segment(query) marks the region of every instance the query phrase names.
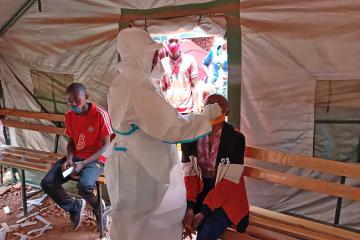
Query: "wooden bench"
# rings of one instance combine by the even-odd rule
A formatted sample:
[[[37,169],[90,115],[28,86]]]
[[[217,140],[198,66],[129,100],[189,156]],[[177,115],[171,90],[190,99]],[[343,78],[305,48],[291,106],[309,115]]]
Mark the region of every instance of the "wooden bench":
[[[2,182],[2,165],[21,169],[22,194],[22,198],[24,215],[27,215],[27,200],[39,192],[27,195],[26,192],[25,170],[32,170],[47,173],[57,160],[63,157],[65,155],[56,153],[8,145],[0,145],[0,152],[1,178]],[[58,138],[64,134],[64,129],[60,123],[64,122],[64,115],[35,112],[11,109],[0,109],[0,116],[2,116],[1,120],[4,126],[16,128],[49,133],[55,135],[55,143],[54,150],[57,151]],[[102,199],[102,193],[101,186],[105,184],[105,179],[103,174],[96,182],[98,195],[97,193],[100,211],[104,213],[105,210],[102,205],[100,199]],[[18,118],[26,118],[34,120],[48,120],[57,126],[46,125],[37,123],[30,123]],[[104,227],[102,226],[103,220],[102,222],[103,215],[100,215],[101,217],[99,233],[100,231],[100,238],[104,237]],[[17,117],[17,119],[11,119],[8,117]]]
[[[341,207],[341,200],[344,198],[356,201],[360,201],[360,188],[344,184],[344,177],[360,179],[360,165],[297,155],[276,151],[250,147],[246,147],[245,157],[255,159],[260,161],[284,166],[301,168],[339,176],[341,176],[341,183],[336,183],[282,172],[263,167],[259,167],[252,165],[245,165],[244,175],[249,178],[252,178],[286,186],[338,197],[338,207],[333,225],[275,212],[253,206],[250,206],[250,224],[246,233],[242,234],[236,232],[230,229],[225,232],[222,239],[227,240],[262,239],[260,240],[300,240],[360,240],[360,232],[342,228],[338,225]]]

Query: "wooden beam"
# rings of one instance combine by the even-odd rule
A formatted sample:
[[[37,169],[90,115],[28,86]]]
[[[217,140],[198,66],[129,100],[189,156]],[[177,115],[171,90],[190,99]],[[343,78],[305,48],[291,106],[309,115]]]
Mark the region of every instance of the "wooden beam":
[[[340,176],[345,176],[360,179],[360,165],[349,163],[340,162],[340,161],[322,159],[318,158],[292,154],[287,153],[278,151],[261,149],[262,148],[246,147],[245,155],[246,157],[262,161],[289,166],[319,171],[320,172],[332,174]]]
[[[306,190],[339,197],[341,197],[353,200],[360,201],[360,188],[347,185],[343,185],[336,183],[329,182],[288,174],[251,166],[245,166],[244,174],[245,176],[274,183]]]
[[[127,22],[136,20],[153,19],[167,19],[180,17],[193,16],[198,16],[216,14],[230,12],[239,10],[239,6],[238,1],[229,1],[226,3],[222,3],[214,1],[203,4],[190,4],[186,5],[174,6],[165,7],[141,10],[137,9],[121,9],[120,22]]]
[[[42,132],[52,133],[54,134],[65,135],[65,129],[63,128],[56,127],[52,126],[48,126],[37,124],[29,123],[25,123],[13,120],[1,119],[3,120],[1,120],[4,126],[30,130]]]
[[[272,221],[285,223],[290,225],[299,227],[310,230],[329,234],[336,237],[340,238],[344,238],[349,240],[360,239],[360,233],[351,232],[343,229],[334,227],[332,226],[326,225],[312,221],[280,213],[265,209],[254,206],[250,206],[250,212],[251,216],[256,216],[267,219]]]
[[[35,112],[22,110],[12,109],[0,109],[0,115],[3,116],[14,116],[26,118],[38,119],[42,119],[51,121],[55,121],[64,122],[65,118],[65,116],[60,114],[55,114],[39,112]]]

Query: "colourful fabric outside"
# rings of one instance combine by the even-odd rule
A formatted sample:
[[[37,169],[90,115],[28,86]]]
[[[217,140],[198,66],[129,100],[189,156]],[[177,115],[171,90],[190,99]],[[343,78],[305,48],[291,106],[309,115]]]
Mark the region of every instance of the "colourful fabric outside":
[[[221,46],[218,46],[218,47],[210,49],[210,50],[208,54],[203,61],[203,64],[208,67],[212,64],[212,76],[208,76],[208,83],[213,84],[215,87],[217,93],[221,94],[226,97],[227,97],[227,92],[228,66],[227,51],[224,51]]]

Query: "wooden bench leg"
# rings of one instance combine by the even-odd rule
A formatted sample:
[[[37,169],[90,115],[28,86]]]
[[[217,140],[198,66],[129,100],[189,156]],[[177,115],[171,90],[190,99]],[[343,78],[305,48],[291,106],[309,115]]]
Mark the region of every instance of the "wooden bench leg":
[[[104,228],[103,219],[104,215],[103,217],[104,210],[102,204],[102,197],[101,184],[99,183],[95,184],[97,185],[97,189],[98,203],[99,204],[98,208],[100,212],[100,221],[99,225],[100,227],[99,231],[100,233],[100,237],[98,238],[102,239],[104,236]]]
[[[0,176],[1,174],[0,178],[1,184],[2,186],[4,184],[3,179],[3,167],[4,166],[0,165]]]
[[[27,199],[26,192],[25,175],[25,171],[23,170],[21,170],[21,176],[22,190],[22,194],[23,208],[24,216],[28,215],[27,214]]]
[[[334,226],[335,226],[339,225],[340,219],[341,210],[342,206],[342,200],[343,200],[340,196],[338,199],[337,197],[337,202],[335,214],[334,221]],[[341,176],[340,183],[340,184],[344,185],[346,180],[346,177],[345,176]]]

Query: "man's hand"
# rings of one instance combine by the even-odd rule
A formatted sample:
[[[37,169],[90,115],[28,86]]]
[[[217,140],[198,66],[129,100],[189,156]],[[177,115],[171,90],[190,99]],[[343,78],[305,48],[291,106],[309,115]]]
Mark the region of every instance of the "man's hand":
[[[190,240],[194,239],[192,237],[192,231],[188,229],[183,228],[182,239],[183,240],[185,240],[189,238]]]
[[[75,162],[74,165],[74,175],[76,175],[83,169],[85,165],[83,161],[77,161],[79,162]]]
[[[194,220],[192,227],[192,230],[195,231],[196,231],[202,222],[204,218],[205,217],[203,213],[199,213],[195,215]]]
[[[61,169],[63,173],[67,168],[68,168],[73,165],[73,163],[72,158],[67,158],[67,160],[61,165]]]

